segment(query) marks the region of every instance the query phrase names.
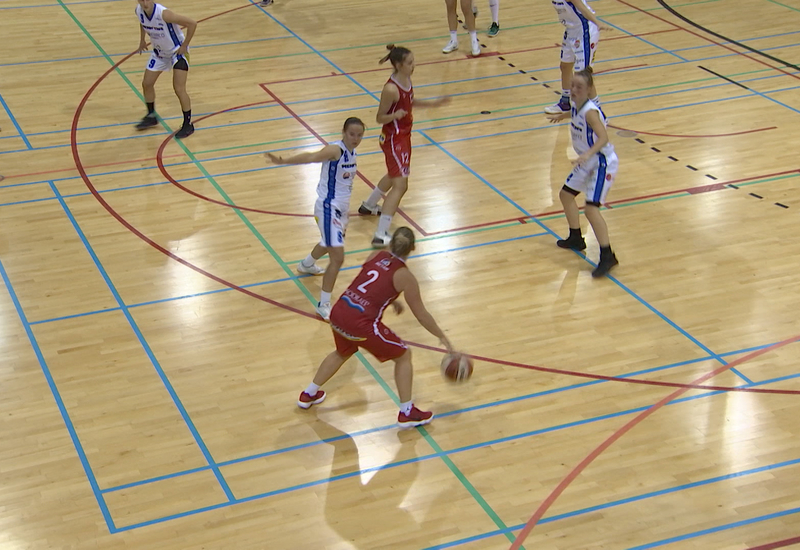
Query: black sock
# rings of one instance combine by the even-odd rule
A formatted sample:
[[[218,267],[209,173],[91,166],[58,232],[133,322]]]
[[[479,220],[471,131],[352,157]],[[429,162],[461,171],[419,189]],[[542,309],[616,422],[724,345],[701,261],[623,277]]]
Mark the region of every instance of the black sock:
[[[603,247],[602,245],[600,248],[600,256],[601,260],[604,258],[613,256],[613,253],[611,249],[611,245]]]
[[[191,108],[190,110],[184,111],[183,112],[184,119],[183,126],[186,127],[190,125],[191,123]]]
[[[155,116],[154,105],[156,103],[152,102],[148,102],[146,103],[148,111],[147,116]]]
[[[581,229],[579,228],[575,229],[571,228],[569,230],[569,237],[567,237],[571,240],[575,240],[582,239]]]

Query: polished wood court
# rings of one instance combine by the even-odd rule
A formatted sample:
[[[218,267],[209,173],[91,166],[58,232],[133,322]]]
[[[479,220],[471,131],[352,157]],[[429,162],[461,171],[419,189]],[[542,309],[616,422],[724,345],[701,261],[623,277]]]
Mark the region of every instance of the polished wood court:
[[[614,31],[603,32],[594,69],[621,167],[604,212],[620,264],[607,280],[590,277],[599,249],[585,222],[587,257],[554,246],[567,230],[557,195],[573,159],[567,124],[548,125],[542,110],[557,100],[561,30],[549,1],[501,0],[499,36],[487,38],[488,4],[478,0],[482,57],[467,58],[468,38],[461,30],[461,50],[444,56],[447,31],[443,1],[280,0],[266,8],[236,0],[166,2],[167,7],[200,21],[192,50],[189,83],[197,132],[183,142],[170,139],[182,117],[167,74],[157,84],[157,108],[165,123],[147,134],[132,127],[145,112],[139,86],[147,56],[128,56],[139,40],[133,0],[0,0],[0,276],[0,427],[0,549],[503,549],[523,533],[525,549],[778,548],[800,541],[800,342],[800,258],[797,135],[800,106],[800,4],[795,0],[673,0],[679,18],[655,0],[599,0],[590,4]],[[415,402],[438,415],[429,427],[399,432],[392,366],[359,354],[327,386],[327,402],[305,412],[294,402],[333,343],[329,327],[312,315],[321,279],[296,276],[295,267],[320,237],[311,215],[319,166],[268,166],[261,153],[310,150],[336,138],[347,115],[366,121],[352,211],[385,172],[375,121],[378,94],[390,70],[377,64],[387,42],[403,43],[416,53],[416,97],[453,96],[447,107],[416,111],[411,184],[395,223],[414,226],[419,240],[412,265],[429,308],[456,345],[476,356],[474,378],[465,385],[450,385],[439,374],[440,350],[410,314],[387,314],[385,321],[414,346]],[[348,254],[335,291],[342,292],[367,254],[376,219],[352,216],[347,235]]]

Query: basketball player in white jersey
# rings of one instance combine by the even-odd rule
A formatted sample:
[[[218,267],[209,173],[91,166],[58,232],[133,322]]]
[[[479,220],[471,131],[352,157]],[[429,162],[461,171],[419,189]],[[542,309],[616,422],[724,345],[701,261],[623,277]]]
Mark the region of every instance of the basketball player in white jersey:
[[[297,267],[299,273],[317,275],[324,273],[320,298],[316,311],[325,321],[329,320],[331,309],[331,294],[339,271],[344,261],[344,237],[348,219],[353,180],[357,172],[357,155],[355,150],[362,140],[365,129],[364,123],[359,118],[351,117],[344,122],[342,140],[329,144],[317,152],[300,154],[287,159],[269,152],[264,155],[276,164],[297,164],[322,163],[320,180],[317,189],[318,196],[314,212],[321,235],[321,240]],[[329,257],[329,266],[325,270],[315,264],[317,260],[327,253]]]
[[[194,20],[177,14],[152,0],[139,0],[135,12],[140,25],[140,41],[138,50],[140,54],[149,48],[144,39],[149,36],[153,49],[143,77],[142,85],[148,113],[136,126],[139,131],[158,125],[155,110],[155,83],[163,71],[173,70],[173,87],[180,102],[184,117],[182,126],[175,135],[178,139],[188,137],[194,132],[194,127],[191,123],[191,100],[186,91],[186,82],[189,68],[187,56],[189,44],[195,32],[197,24]],[[185,27],[187,31],[185,37],[181,27]]]
[[[611,249],[607,225],[600,211],[600,207],[613,183],[618,167],[618,160],[613,146],[609,141],[606,127],[607,121],[602,109],[589,98],[595,92],[591,68],[586,68],[572,76],[571,95],[572,104],[570,112],[552,115],[548,117],[552,123],[571,117],[571,136],[574,149],[579,156],[573,163],[574,167],[559,194],[569,226],[569,235],[567,239],[556,241],[559,247],[580,251],[587,247],[581,232],[579,210],[575,198],[580,192],[584,192],[586,197],[585,215],[592,227],[600,247],[600,259],[592,277],[602,277],[618,264],[617,258]]]
[[[612,30],[601,24],[596,17],[594,11],[582,0],[552,0],[553,5],[557,12],[560,22],[566,27],[561,48],[561,61],[560,65],[562,86],[562,97],[558,103],[545,109],[545,113],[551,114],[570,113],[570,90],[573,71],[579,71],[592,66],[599,38],[599,30]],[[594,101],[599,104],[595,96]]]

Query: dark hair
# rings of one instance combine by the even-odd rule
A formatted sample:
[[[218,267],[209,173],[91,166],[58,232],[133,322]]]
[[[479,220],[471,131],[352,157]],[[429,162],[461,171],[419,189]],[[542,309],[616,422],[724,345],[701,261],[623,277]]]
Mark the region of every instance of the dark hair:
[[[350,125],[356,124],[360,125],[364,130],[365,128],[365,124],[359,118],[355,117],[348,117],[344,123],[342,132],[346,132],[346,131]]]
[[[575,76],[581,76],[587,81],[587,85],[590,87],[594,86],[593,75],[593,70],[589,65],[587,67],[579,71],[575,72]]]
[[[415,236],[412,230],[407,227],[399,227],[394,233],[390,245],[391,252],[396,256],[403,258],[407,257],[414,248],[415,240]]]
[[[399,65],[403,63],[405,59],[411,52],[409,49],[401,46],[395,46],[394,44],[390,44],[385,47],[390,52],[382,58],[379,62],[381,64],[385,63],[387,60],[391,62],[392,66],[397,69]]]

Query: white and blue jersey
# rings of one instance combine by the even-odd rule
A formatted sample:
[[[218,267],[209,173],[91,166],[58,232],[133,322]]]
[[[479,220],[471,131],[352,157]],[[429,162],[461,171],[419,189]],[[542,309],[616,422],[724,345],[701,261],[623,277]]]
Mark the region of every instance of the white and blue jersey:
[[[609,141],[597,153],[584,162],[574,167],[567,179],[565,186],[577,192],[584,192],[588,203],[599,205],[605,202],[606,194],[612,185],[618,169],[618,160],[613,146]],[[578,109],[573,102],[571,109],[571,136],[574,149],[579,156],[590,150],[596,142],[597,135],[586,120],[586,114],[593,110],[598,112],[602,124],[607,127],[607,120],[601,108],[596,105],[592,100],[588,100]]]
[[[135,12],[137,17],[145,32],[149,35],[151,43],[153,47],[153,53],[158,57],[164,59],[170,59],[183,43],[184,39],[184,35],[180,27],[171,23],[165,22],[163,18],[163,12],[168,9],[162,5],[155,3],[152,16],[147,15],[141,5],[137,5]]]
[[[552,0],[552,3],[558,15],[561,24],[565,26],[570,34],[579,31],[587,30],[590,23],[576,7],[574,4],[580,1],[591,13],[595,13],[586,3],[584,0],[574,0],[570,1],[564,0]]]
[[[342,152],[338,160],[325,161],[322,165],[320,179],[317,189],[318,198],[315,207],[315,214],[322,238],[321,242],[322,246],[329,247],[343,246],[344,234],[346,228],[353,184],[357,171],[357,155],[355,151],[349,151],[342,141],[338,141],[331,144],[339,146]]]

